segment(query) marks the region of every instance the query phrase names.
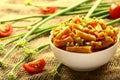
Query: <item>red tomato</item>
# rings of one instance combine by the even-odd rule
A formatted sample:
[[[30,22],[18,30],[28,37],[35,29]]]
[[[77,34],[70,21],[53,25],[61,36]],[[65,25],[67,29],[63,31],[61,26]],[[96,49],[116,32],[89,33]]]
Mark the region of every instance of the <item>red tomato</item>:
[[[46,64],[44,59],[38,59],[40,60],[36,60],[28,63],[23,64],[23,68],[29,73],[31,74],[35,74],[41,72],[45,66],[45,64]]]
[[[110,15],[110,18],[113,19],[120,18],[120,2],[115,2],[117,3],[113,3],[110,7],[109,11]]]
[[[13,31],[12,25],[11,24],[6,24],[4,27],[0,27],[0,37],[5,37],[10,35]]]
[[[56,7],[52,6],[46,6],[44,7],[40,7],[40,13],[43,14],[51,14],[55,12],[56,11]]]

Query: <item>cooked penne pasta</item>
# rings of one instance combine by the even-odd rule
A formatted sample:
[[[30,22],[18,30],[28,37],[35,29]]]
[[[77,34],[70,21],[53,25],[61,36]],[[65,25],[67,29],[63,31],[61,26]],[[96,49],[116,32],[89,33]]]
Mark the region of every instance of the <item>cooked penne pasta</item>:
[[[83,44],[84,46],[84,39],[82,39],[78,36],[74,36],[73,38],[75,43],[80,43],[78,44],[82,46]]]
[[[51,39],[53,43],[56,47],[58,47],[67,51],[82,53],[90,53],[96,51],[102,50],[107,48],[111,46],[117,42],[119,30],[118,28],[115,28],[111,26],[106,26],[105,22],[103,22],[105,21],[101,19],[85,18],[75,17],[65,22],[61,23],[60,24],[60,25],[51,31],[51,35],[52,37]]]
[[[94,35],[83,32],[79,30],[76,30],[76,36],[78,36],[86,40],[87,41],[95,41],[96,39],[96,37]]]
[[[69,42],[73,42],[74,41],[72,37],[70,36],[66,37],[67,38],[60,40],[62,39],[55,39],[53,40],[53,44],[58,47],[66,46],[66,43]]]
[[[95,30],[98,32],[102,31],[103,30],[101,26],[99,25],[101,24],[97,24],[97,26],[95,26]]]
[[[97,40],[104,40],[105,38],[106,35],[107,37],[107,33],[103,32],[99,32],[97,36]]]
[[[99,50],[104,49],[108,47],[113,44],[114,44],[114,40],[111,38],[107,39],[109,40],[98,41],[96,42],[92,41],[91,44],[93,50]],[[101,44],[98,43],[101,42]]]
[[[62,29],[56,36],[57,39],[60,39],[63,35],[68,34],[71,32],[70,28],[68,27],[66,27]]]

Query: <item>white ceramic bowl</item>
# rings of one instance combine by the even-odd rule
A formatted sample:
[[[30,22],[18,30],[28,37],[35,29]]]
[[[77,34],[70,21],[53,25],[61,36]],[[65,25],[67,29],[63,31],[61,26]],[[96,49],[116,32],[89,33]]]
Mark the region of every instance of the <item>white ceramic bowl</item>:
[[[50,45],[53,52],[56,58],[65,65],[74,70],[79,71],[89,71],[94,70],[99,67],[107,63],[115,53],[117,49],[118,43],[118,42],[116,43],[112,46],[106,49],[99,51],[91,53],[86,54],[84,53],[80,53],[70,52],[60,49],[53,45],[53,44],[50,39]]]

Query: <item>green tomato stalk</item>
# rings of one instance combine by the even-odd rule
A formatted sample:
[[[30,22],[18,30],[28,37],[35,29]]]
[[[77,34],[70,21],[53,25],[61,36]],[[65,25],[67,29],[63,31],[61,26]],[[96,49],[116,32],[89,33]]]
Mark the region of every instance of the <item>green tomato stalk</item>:
[[[41,18],[39,17],[43,18],[47,16],[41,15],[33,15],[31,16],[27,16],[18,18],[5,20],[0,20],[0,23],[11,22],[15,21],[19,21],[31,18]]]
[[[14,70],[23,62],[27,59],[31,57],[33,55],[37,54],[37,52],[46,47],[50,45],[49,44],[45,44],[41,46],[40,46],[37,48],[33,50],[34,49],[25,48],[27,47],[24,48],[25,56],[22,58],[24,59],[22,59],[13,66],[13,67],[8,74],[7,79],[8,80],[16,80],[16,76],[14,74]]]
[[[4,63],[4,60],[11,54],[8,54],[4,56],[0,61],[0,67],[4,69],[6,67]],[[16,44],[15,46],[11,48],[8,52],[9,53],[11,53],[17,46]]]
[[[120,18],[113,20],[107,23],[106,25],[111,25],[117,23],[119,23],[120,22]]]
[[[5,45],[2,43],[0,43],[0,55],[5,49]]]
[[[107,13],[105,14],[96,18],[101,19],[108,17],[109,17],[109,13]]]
[[[59,16],[62,16],[69,15],[82,14],[86,14],[92,6],[94,4],[87,4],[80,6],[73,9],[74,10],[76,11],[67,11],[63,14]],[[27,16],[13,19],[5,20],[0,20],[0,23],[11,22],[16,21],[20,21],[25,19],[34,18],[42,18],[42,19],[47,17],[51,15],[33,15],[31,16]],[[103,2],[105,3],[100,3],[100,5],[98,5],[98,9],[95,10],[95,12],[100,11],[107,9],[108,9],[108,8],[111,4],[111,2]],[[31,0],[25,0],[25,3],[31,5],[32,5]],[[14,28],[23,28],[27,26],[23,26],[17,27],[19,26],[14,26]],[[57,7],[59,8],[63,8],[64,9],[68,7]],[[100,10],[99,8],[100,6]],[[104,8],[101,8],[102,7]],[[86,11],[86,9],[87,9],[87,10]],[[80,10],[80,11],[79,12],[79,10]]]
[[[6,80],[16,80],[16,77],[12,71],[10,72],[9,72]]]
[[[32,41],[34,39],[37,38],[38,36],[42,35],[51,31],[52,28],[56,27],[56,25],[55,26],[50,26],[46,28],[40,29],[40,30],[36,30],[36,32],[34,32],[33,34],[38,33],[38,34],[37,34],[33,37],[31,39],[26,40],[24,39],[24,40],[20,40],[18,41],[17,46],[13,47],[12,50],[17,47],[25,47],[25,45],[28,42]],[[1,59],[1,61],[0,61],[0,67],[5,68],[5,64],[3,63],[5,59],[10,55],[10,53],[7,54],[5,54],[5,56]],[[5,46],[7,46],[9,44],[19,39],[19,38],[22,38],[24,35],[21,36],[14,39],[6,43]],[[39,33],[38,32],[39,32]],[[10,51],[11,52],[11,51]]]
[[[0,38],[1,41],[8,39],[15,38],[19,39],[20,38],[26,34],[26,32],[18,35],[11,36]],[[55,26],[56,25],[52,26],[48,26],[47,28],[42,28],[44,29],[39,28],[32,33],[35,34],[47,29],[48,27],[51,28]],[[13,40],[11,40],[13,41],[17,40],[15,39]],[[37,23],[38,23],[38,22],[37,21]],[[33,26],[34,26],[34,25],[33,24]],[[8,41],[8,43],[9,43],[9,42]],[[10,41],[10,42],[11,42],[11,41]]]
[[[85,4],[81,5],[73,9],[74,11],[79,10],[89,9],[94,5],[92,4]],[[39,8],[41,5],[39,4],[33,4],[32,1],[29,1],[25,0],[24,3],[25,6],[27,2],[27,6],[31,6]],[[106,7],[110,6],[112,2],[103,2],[99,4],[98,7]],[[56,6],[58,10],[59,9],[64,9],[68,7],[63,6]]]
[[[94,11],[100,3],[102,0],[97,0],[96,2],[91,8],[85,17],[87,18],[91,17],[90,16]]]
[[[2,38],[0,38],[1,42],[2,41],[7,39],[16,38],[6,43],[5,46],[8,45],[8,44],[13,42],[23,37],[26,33],[27,32],[17,35],[11,36],[10,36]],[[53,29],[51,28],[56,27],[56,25],[52,25],[54,26],[49,26],[45,28],[39,28],[32,33],[32,34],[36,34],[41,32],[42,31],[49,29]]]
[[[10,36],[5,37],[1,38],[0,39],[1,41],[14,38],[19,37],[25,34],[26,33],[22,33],[22,34]]]
[[[53,25],[55,26],[49,26],[45,28],[40,28],[34,32],[33,31],[32,35],[37,34],[32,38],[27,41],[28,42],[29,42],[34,39],[43,34],[50,32],[52,28],[56,27],[58,25]],[[14,41],[18,40],[23,37],[26,33],[22,33],[24,34],[21,34],[17,36],[16,37],[15,39],[11,40],[4,44],[6,46],[13,42],[16,42]]]
[[[92,4],[83,4],[82,6],[75,8],[75,10],[80,10],[89,9],[94,5]],[[101,8],[102,7],[108,7],[113,3],[111,2],[102,2],[97,6]]]
[[[89,17],[93,17],[97,16],[108,13],[109,11],[109,9],[108,9],[95,13]]]
[[[44,18],[40,19],[36,21],[31,24],[22,26],[14,26],[13,24],[13,28],[26,28],[28,30],[32,29],[32,25],[33,26],[40,22],[40,21]]]
[[[74,8],[85,2],[91,1],[89,0],[83,0],[85,1],[80,1],[80,2],[74,5],[63,10],[52,15],[46,18],[32,28],[23,38],[24,39],[29,36],[33,31],[34,33],[34,29],[35,30],[40,26],[49,20],[52,19],[57,16],[63,14],[63,13],[73,9]]]
[[[27,39],[26,38],[32,34],[37,28],[49,20],[50,20],[57,16],[62,14],[75,8],[81,4],[85,3],[86,2],[91,1],[89,0],[83,0],[78,3],[74,5],[72,5],[72,6],[65,9],[50,16],[44,19],[33,27],[30,31],[26,33],[22,39],[19,41],[23,41]],[[12,53],[14,49],[17,49],[15,48],[19,45],[17,44],[15,45],[6,53],[5,57],[3,57],[0,61],[2,64],[4,60]]]
[[[63,15],[73,15],[80,14],[84,14],[88,13],[89,10],[81,10],[79,11],[73,11],[64,13]],[[108,10],[108,7],[104,7],[106,8],[97,8],[95,9],[93,14],[91,16],[95,14],[104,10]],[[100,14],[99,16],[101,16]]]
[[[32,25],[33,26],[37,24],[37,23],[41,21],[41,19],[37,21],[36,21],[33,23],[29,25],[25,26],[18,26],[20,27],[16,26],[12,26],[15,28],[27,28],[28,30],[32,29]],[[0,38],[0,40],[4,40],[14,38],[19,37],[20,38],[26,34],[27,33],[23,33],[18,35],[12,36],[11,36]],[[17,39],[12,40],[15,41]],[[30,28],[28,28],[29,26]],[[31,26],[31,27],[30,27],[30,26]]]
[[[53,77],[60,76],[58,72],[58,71],[62,66],[64,64],[60,63],[50,71],[50,73]]]
[[[42,19],[52,15],[32,15],[32,16],[25,16],[26,17],[14,18],[14,19],[9,19],[9,20],[0,20],[0,23],[5,23],[5,22],[14,22],[14,21],[20,21],[25,19],[30,19],[30,18],[42,18]],[[81,11],[77,10],[77,11],[69,11],[69,12],[66,12],[59,16],[65,16],[66,15],[86,14],[89,10],[80,10]],[[99,8],[95,10],[95,12],[99,12],[99,11],[102,11],[108,9],[108,7],[104,7],[104,8]],[[26,26],[13,26],[14,28],[23,28],[26,27]],[[30,25],[27,26],[33,26],[34,23]],[[40,19],[41,20],[41,19]],[[38,22],[39,22],[39,21]],[[36,22],[37,23],[37,22]]]
[[[56,25],[53,26],[50,26],[42,29],[38,29],[38,30],[36,30],[33,34],[37,34],[35,36],[27,40],[27,42],[29,42],[37,38],[37,37],[39,37],[39,36],[44,34],[50,32],[52,28],[56,27]],[[11,43],[15,42],[16,40],[18,40],[23,37],[25,34],[22,34],[21,36],[16,37],[15,39],[11,40],[8,42],[4,44],[0,44],[0,50],[1,50],[1,54],[4,49],[5,49],[5,46],[9,45]],[[20,46],[24,46],[23,44],[20,45]],[[6,54],[7,56],[8,54]],[[20,44],[20,42],[19,43]],[[22,43],[23,43],[23,42]],[[25,42],[24,42],[25,43]],[[3,57],[4,58],[4,57]],[[5,57],[6,58],[6,57]],[[4,60],[5,60],[5,59]]]

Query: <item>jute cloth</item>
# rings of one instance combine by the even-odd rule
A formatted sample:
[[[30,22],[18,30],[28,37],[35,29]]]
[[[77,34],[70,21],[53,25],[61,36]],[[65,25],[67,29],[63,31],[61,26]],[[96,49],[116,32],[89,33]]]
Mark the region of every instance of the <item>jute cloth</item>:
[[[79,72],[71,70],[71,69],[64,65],[59,69],[59,73],[60,77],[57,77],[53,78],[49,72],[59,63],[61,63],[54,57],[53,53],[49,47],[47,47],[41,51],[37,54],[33,56],[30,60],[24,61],[27,62],[35,59],[44,58],[46,61],[46,65],[43,71],[43,72],[37,74],[31,75],[29,74],[23,69],[22,64],[18,66],[16,70],[14,72],[16,76],[17,79],[15,80],[55,80],[53,79],[58,80],[120,80],[120,50],[118,47],[117,51],[110,61],[106,64],[99,68],[93,71],[87,72]],[[0,20],[5,19],[9,19],[13,18],[39,14],[39,9],[31,6],[24,6],[23,4],[23,0],[1,0],[0,5]],[[15,49],[9,57],[4,61],[7,65],[7,68],[3,70],[4,69],[0,69],[0,80],[5,80],[6,77],[9,71],[11,70],[12,66],[22,59],[24,54],[21,49]],[[76,3],[81,0],[33,0],[34,4],[45,5],[64,6],[68,6],[72,5]],[[49,34],[44,34],[46,35],[41,36],[34,40],[26,44],[30,47],[35,49],[36,48],[40,45],[47,43],[48,41]],[[58,23],[64,20],[68,19],[74,16],[63,16],[61,17],[57,17],[47,22],[40,27],[45,27],[49,25],[53,25]],[[34,18],[36,19],[31,19],[20,21],[18,21],[11,24],[15,25],[20,26],[29,24],[34,22],[37,20],[39,20],[39,18]],[[27,31],[26,29],[22,29],[14,28],[14,31],[12,35],[14,35],[22,33]],[[15,42],[7,46],[6,47],[6,51],[0,55],[0,58],[2,58],[10,48],[16,44],[16,42]],[[1,41],[4,43],[5,43],[10,40],[4,40],[6,41]],[[113,25],[119,27],[120,25],[120,24],[116,24],[118,25]],[[109,1],[111,0],[106,0]],[[106,20],[108,20],[107,18]]]

